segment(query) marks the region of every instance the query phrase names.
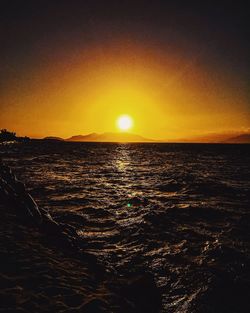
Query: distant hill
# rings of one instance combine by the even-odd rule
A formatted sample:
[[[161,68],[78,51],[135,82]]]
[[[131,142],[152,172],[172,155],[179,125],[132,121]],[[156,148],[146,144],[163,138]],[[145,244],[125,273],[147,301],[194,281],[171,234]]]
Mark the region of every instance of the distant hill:
[[[250,134],[229,133],[226,134],[212,133],[214,134],[210,134],[199,136],[187,138],[178,139],[174,142],[193,143],[250,143]]]
[[[239,135],[234,137],[229,138],[223,142],[228,143],[250,143],[250,134],[241,134],[243,135]]]
[[[92,133],[85,135],[76,135],[66,139],[59,137],[55,137],[51,136],[43,138],[45,140],[50,140],[78,142],[160,142],[164,143],[164,142],[195,143],[250,143],[250,133],[244,133],[242,134],[238,133],[218,134],[216,133],[199,136],[187,138],[181,138],[174,140],[163,140],[159,141],[146,138],[139,135],[123,132],[125,133],[119,133],[107,132],[99,134],[97,133]]]
[[[106,132],[108,133],[96,134],[98,133],[93,133],[86,135],[81,135],[73,136],[65,140],[68,140],[66,141],[89,142],[152,142],[155,140],[145,138],[141,136],[135,134],[127,133],[118,133]]]
[[[81,142],[88,141],[96,141],[97,137],[98,139],[98,134],[96,133],[89,133],[91,134],[83,135],[75,135],[71,137],[66,139],[66,141],[74,141],[78,142],[77,141]]]
[[[60,137],[57,137],[49,136],[42,139],[45,140],[51,140],[64,141],[64,139]]]

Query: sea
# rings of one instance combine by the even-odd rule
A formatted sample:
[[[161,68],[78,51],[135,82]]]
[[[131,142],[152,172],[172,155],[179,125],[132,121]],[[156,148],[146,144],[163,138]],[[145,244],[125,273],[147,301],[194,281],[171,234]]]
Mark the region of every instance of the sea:
[[[0,147],[0,158],[12,168],[18,178],[25,183],[27,189],[40,207],[48,210],[54,219],[74,227],[81,240],[84,251],[95,256],[102,265],[113,275],[120,275],[138,269],[152,274],[157,287],[162,295],[162,303],[161,312],[250,312],[249,298],[250,290],[250,145],[238,144],[192,144],[156,143],[87,143],[36,140],[29,142]]]

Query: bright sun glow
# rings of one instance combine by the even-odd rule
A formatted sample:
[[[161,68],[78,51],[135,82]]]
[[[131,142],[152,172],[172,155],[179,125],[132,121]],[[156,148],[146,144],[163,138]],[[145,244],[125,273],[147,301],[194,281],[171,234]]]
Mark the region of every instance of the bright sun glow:
[[[123,115],[119,117],[117,121],[118,128],[123,131],[127,131],[127,130],[131,129],[131,128],[133,124],[132,118],[130,116],[126,115]]]

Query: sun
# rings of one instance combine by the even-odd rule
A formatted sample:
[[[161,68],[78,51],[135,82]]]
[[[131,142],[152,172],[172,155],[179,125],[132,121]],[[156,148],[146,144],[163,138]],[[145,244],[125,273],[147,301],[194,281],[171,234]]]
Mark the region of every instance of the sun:
[[[117,124],[118,128],[122,131],[126,131],[132,128],[133,124],[133,122],[132,118],[128,115],[123,115],[119,116],[117,120]]]

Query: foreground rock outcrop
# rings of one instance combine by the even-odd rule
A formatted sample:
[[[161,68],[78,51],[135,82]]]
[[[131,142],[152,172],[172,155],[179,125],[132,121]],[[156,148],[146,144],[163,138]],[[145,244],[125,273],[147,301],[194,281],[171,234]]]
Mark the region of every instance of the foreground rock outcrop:
[[[116,277],[110,273],[106,273],[105,268],[92,256],[85,254],[78,246],[78,237],[73,227],[55,221],[47,210],[41,209],[27,191],[23,183],[19,181],[9,167],[0,163],[0,206],[1,216],[0,231],[1,235],[0,248],[1,252],[0,295],[0,312],[56,312],[71,313],[75,312],[96,313],[102,312],[127,313],[155,313],[159,311],[161,304],[161,297],[152,276],[146,273],[134,273],[127,277]]]

